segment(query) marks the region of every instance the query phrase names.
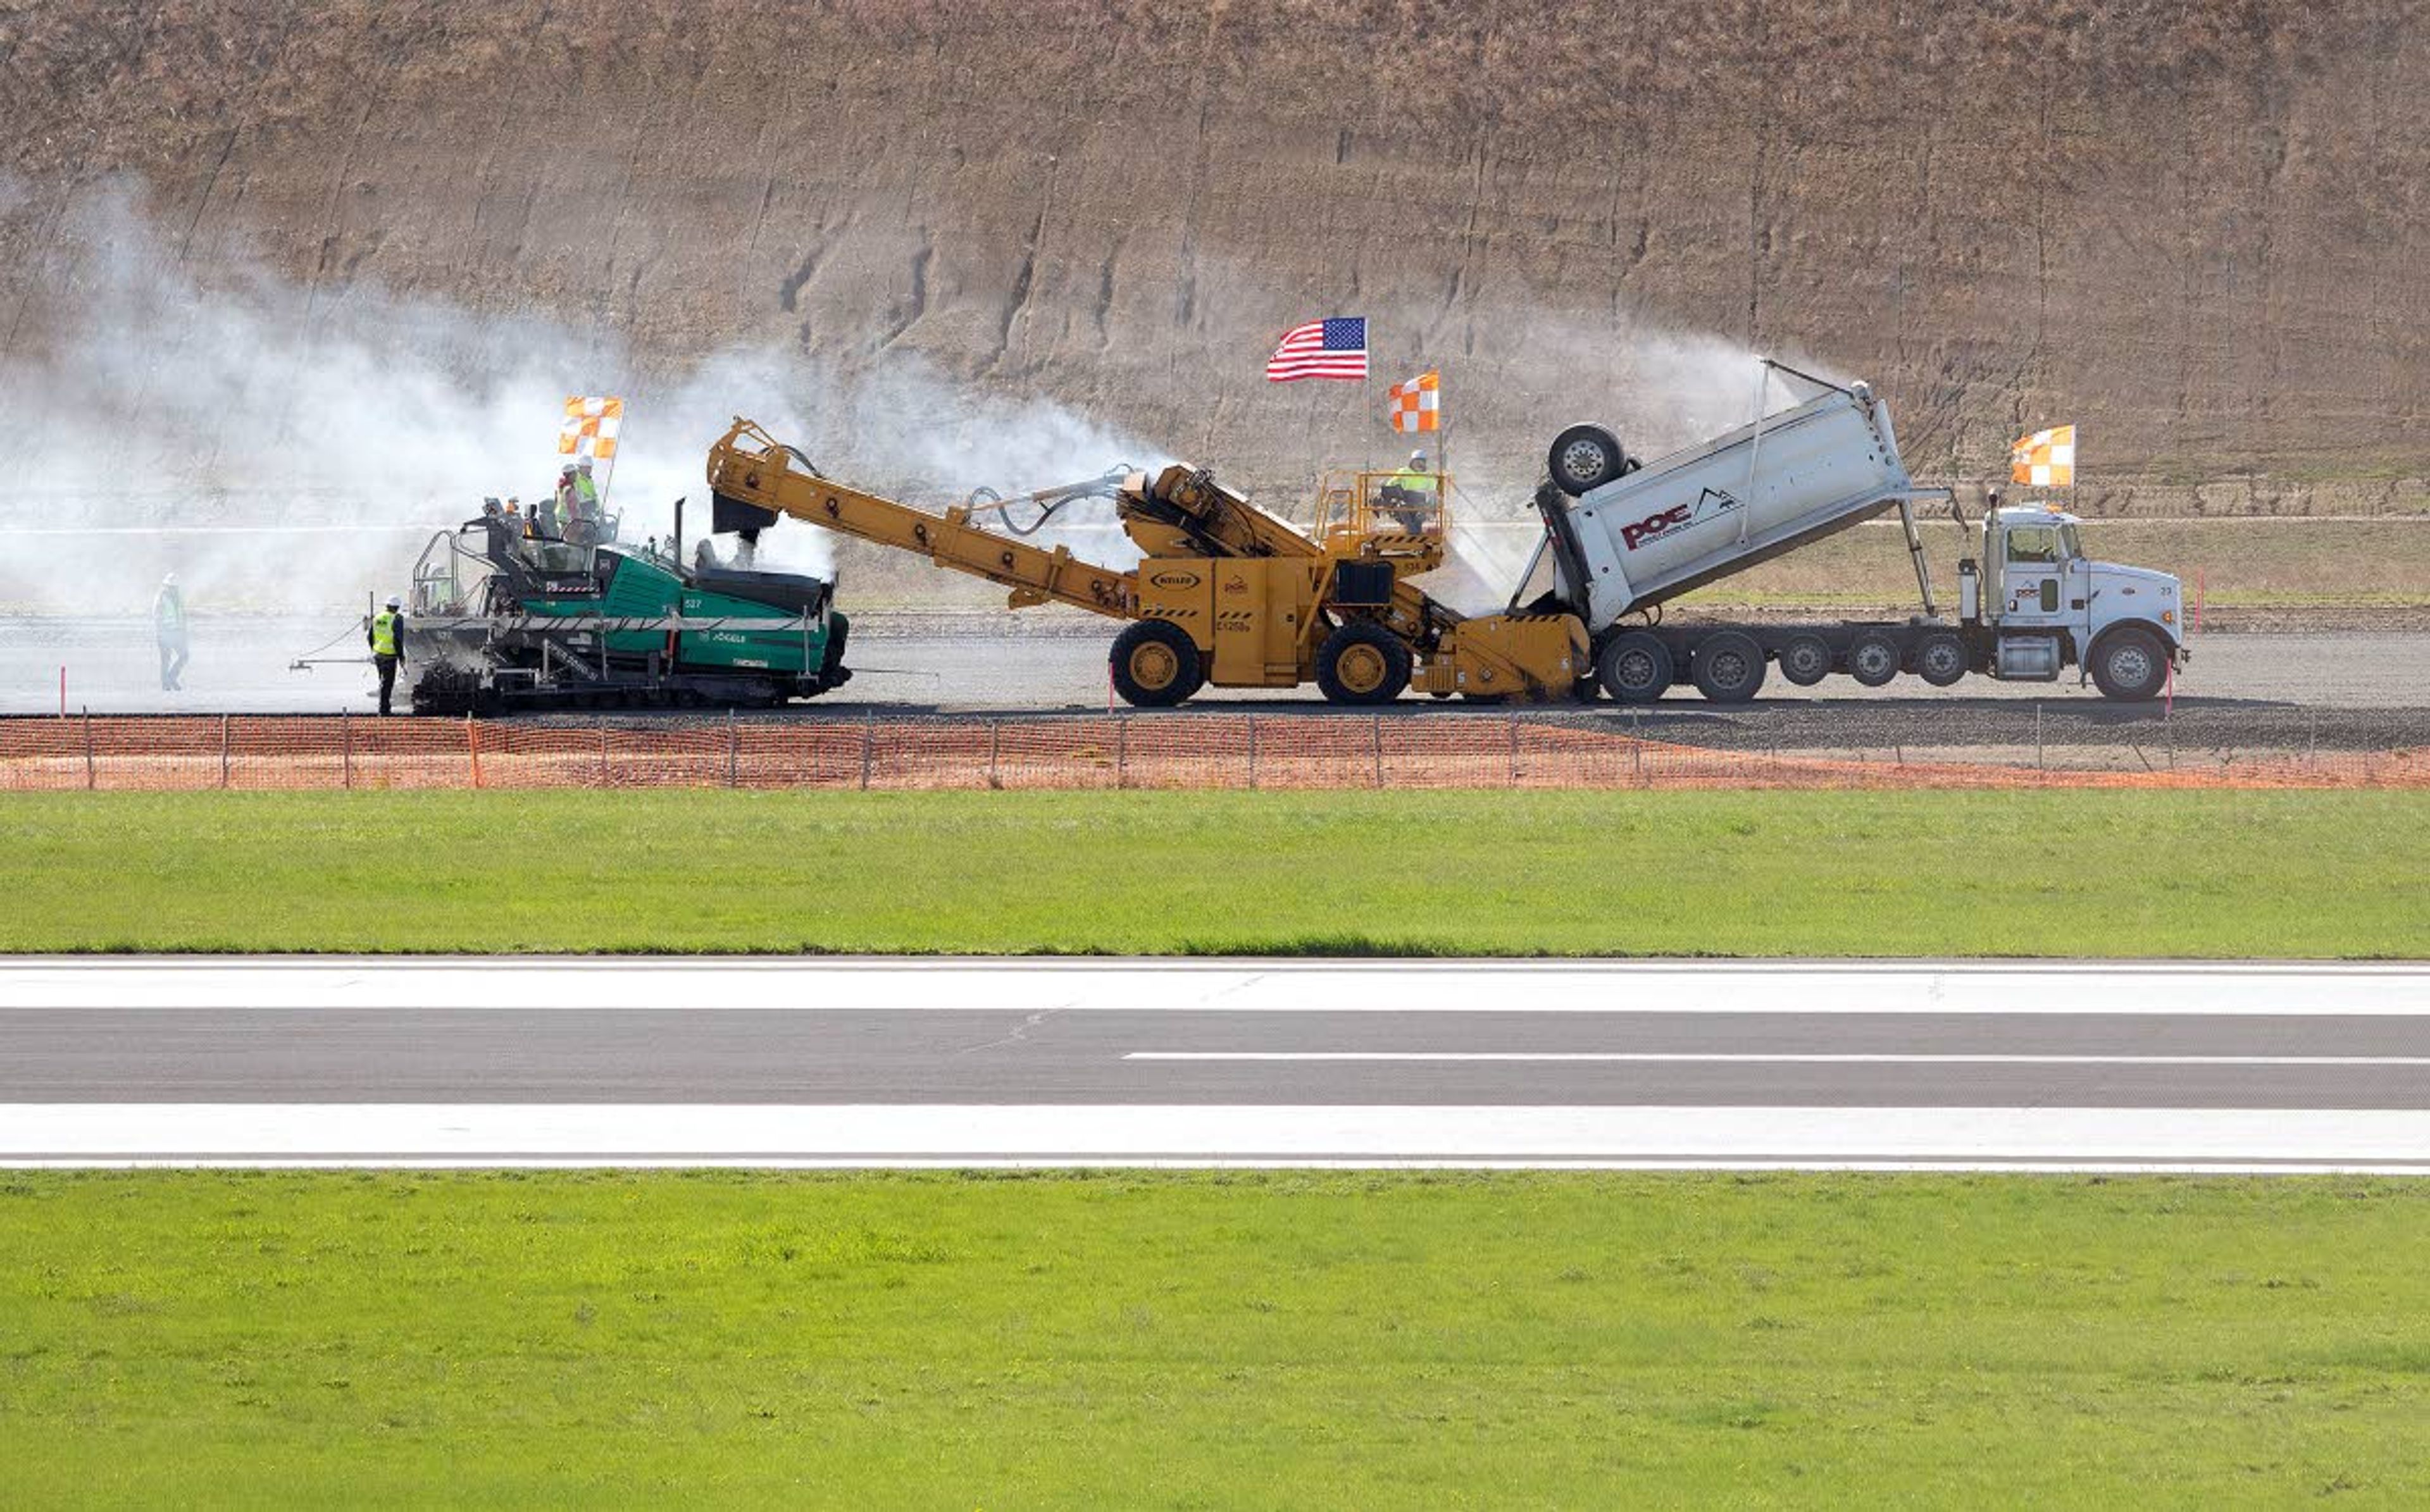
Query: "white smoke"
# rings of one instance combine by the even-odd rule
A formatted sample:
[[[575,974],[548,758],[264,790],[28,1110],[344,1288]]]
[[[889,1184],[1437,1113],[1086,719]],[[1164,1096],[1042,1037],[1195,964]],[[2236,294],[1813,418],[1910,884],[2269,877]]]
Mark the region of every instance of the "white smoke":
[[[688,534],[707,526],[707,449],[737,414],[751,417],[843,477],[942,503],[984,483],[1008,491],[1150,459],[1152,449],[1044,403],[1012,404],[965,392],[916,358],[891,359],[846,375],[788,352],[727,350],[674,371],[641,361],[612,335],[534,315],[478,311],[364,283],[286,277],[262,261],[215,257],[222,271],[206,283],[181,262],[174,237],[148,216],[140,186],[123,183],[87,196],[67,214],[33,276],[35,325],[0,366],[0,527],[17,546],[0,557],[0,612],[143,615],[163,572],[175,570],[196,612],[329,613],[400,588],[427,536],[477,515],[484,496],[521,495],[527,509],[554,487],[561,403],[569,393],[620,393],[628,412],[613,469],[597,464],[629,540],[671,532],[673,500],[689,495]],[[762,565],[825,571],[832,538],[789,522],[763,539]],[[30,203],[24,185],[0,180],[0,216]]]

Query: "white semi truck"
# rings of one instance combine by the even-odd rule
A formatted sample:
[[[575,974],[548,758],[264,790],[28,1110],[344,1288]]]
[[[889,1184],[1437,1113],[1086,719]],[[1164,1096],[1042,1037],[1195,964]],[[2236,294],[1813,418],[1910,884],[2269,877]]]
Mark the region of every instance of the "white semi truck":
[[[1914,514],[1918,503],[1956,504],[1949,489],[1916,487],[1902,463],[1887,407],[1862,383],[1842,387],[1767,361],[1805,401],[1702,445],[1645,464],[1628,456],[1613,432],[1597,424],[1573,425],[1556,437],[1535,502],[1546,532],[1522,579],[1522,596],[1549,557],[1553,586],[1523,611],[1575,613],[1592,636],[1594,672],[1602,689],[1622,703],[1650,702],[1682,680],[1718,703],[1746,702],[1757,692],[1774,660],[1789,682],[1808,687],[1839,671],[1872,688],[1910,672],[1936,686],[1951,686],[1972,673],[2005,680],[2055,681],[2075,665],[2112,700],[2150,700],[2186,660],[2179,580],[2163,573],[2090,560],[2080,548],[2077,517],[2043,507],[1989,507],[1981,523],[1981,558],[1960,561],[1956,619],[1940,614]],[[1754,624],[1662,622],[1665,602],[1894,509],[1900,513],[1923,609],[1905,622]]]

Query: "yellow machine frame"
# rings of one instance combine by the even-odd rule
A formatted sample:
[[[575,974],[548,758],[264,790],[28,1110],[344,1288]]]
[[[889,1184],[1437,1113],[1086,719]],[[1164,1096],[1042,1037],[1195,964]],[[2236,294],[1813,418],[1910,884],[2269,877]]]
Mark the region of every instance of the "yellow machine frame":
[[[967,506],[934,514],[827,479],[756,424],[740,418],[710,452],[707,474],[723,510],[733,506],[788,516],[928,557],[933,564],[1006,585],[1012,608],[1057,602],[1130,623],[1111,650],[1115,686],[1130,702],[1155,707],[1179,703],[1207,681],[1223,687],[1290,688],[1315,681],[1332,702],[1388,703],[1408,686],[1440,697],[1571,699],[1589,673],[1589,641],[1582,623],[1570,614],[1463,617],[1408,581],[1441,565],[1445,549],[1447,476],[1440,476],[1431,516],[1409,520],[1407,505],[1382,492],[1395,473],[1360,473],[1323,484],[1314,539],[1184,463],[1125,475],[1113,492],[1119,519],[1145,557],[1136,570],[1115,570],[974,525]]]

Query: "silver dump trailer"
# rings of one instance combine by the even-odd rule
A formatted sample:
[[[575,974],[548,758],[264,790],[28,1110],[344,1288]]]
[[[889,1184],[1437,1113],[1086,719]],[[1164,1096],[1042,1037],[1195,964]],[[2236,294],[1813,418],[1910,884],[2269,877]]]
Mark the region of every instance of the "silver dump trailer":
[[[1945,687],[1972,673],[2004,679],[2052,681],[2075,665],[2113,699],[2144,700],[2161,692],[2172,667],[2184,664],[2179,582],[2168,574],[2089,560],[2080,552],[2074,517],[2040,507],[1990,507],[1983,519],[1980,558],[1960,561],[1957,616],[1940,614],[1913,510],[1920,502],[1954,506],[1949,489],[1916,487],[1903,464],[1887,406],[1863,384],[1840,386],[1768,362],[1805,400],[1698,446],[1647,463],[1629,457],[1614,433],[1597,424],[1573,425],[1555,440],[1536,502],[1546,533],[1523,584],[1550,557],[1553,588],[1526,609],[1576,613],[1592,635],[1599,685],[1621,702],[1649,702],[1683,680],[1719,703],[1752,699],[1775,660],[1790,682],[1808,687],[1838,672],[1877,688],[1908,672]],[[1923,610],[1906,621],[1781,624],[1663,622],[1666,601],[1893,510],[1900,514]]]

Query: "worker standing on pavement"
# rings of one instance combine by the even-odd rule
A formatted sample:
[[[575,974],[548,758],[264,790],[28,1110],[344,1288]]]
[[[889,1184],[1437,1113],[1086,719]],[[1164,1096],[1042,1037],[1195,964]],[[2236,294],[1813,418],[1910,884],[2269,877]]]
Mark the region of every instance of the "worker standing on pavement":
[[[181,675],[189,658],[189,635],[186,609],[175,573],[168,573],[162,579],[155,603],[156,633],[160,660],[160,682],[163,690],[181,690]]]
[[[404,659],[406,623],[400,596],[391,594],[386,601],[384,609],[372,619],[367,633],[378,676],[379,714],[385,718],[391,714],[391,695],[397,672]]]

